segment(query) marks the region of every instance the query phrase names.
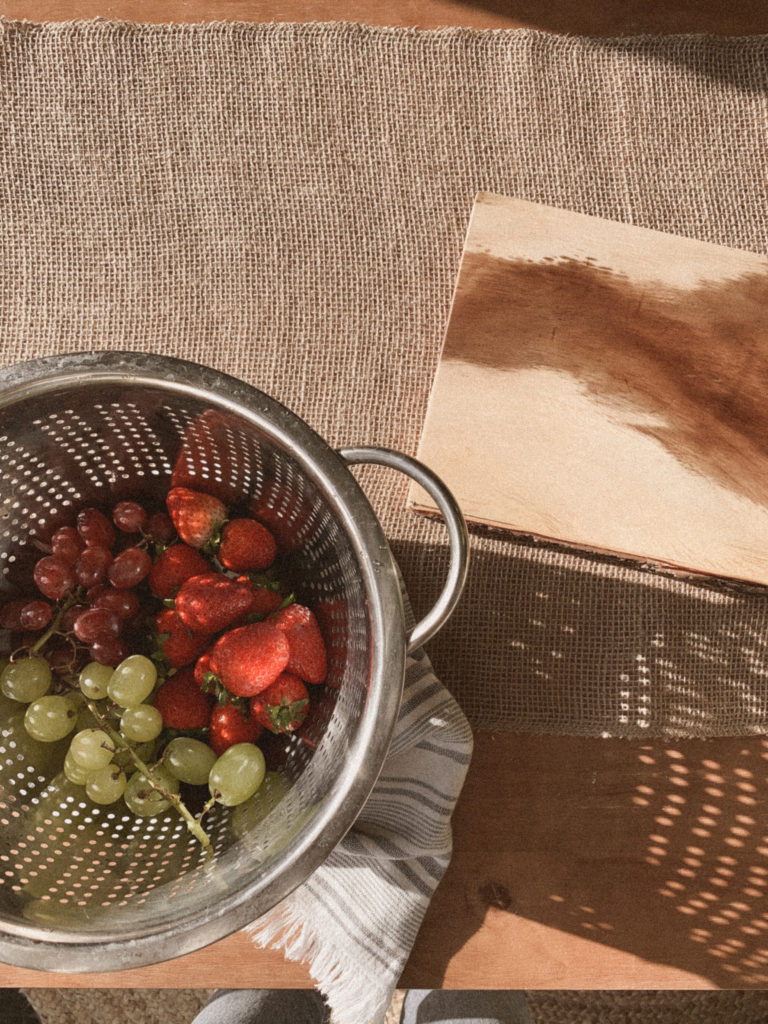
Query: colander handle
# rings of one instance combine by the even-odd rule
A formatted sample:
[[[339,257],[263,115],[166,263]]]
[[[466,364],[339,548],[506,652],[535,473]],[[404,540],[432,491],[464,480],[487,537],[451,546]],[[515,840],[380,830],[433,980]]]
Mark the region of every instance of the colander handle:
[[[435,635],[451,615],[460,597],[466,581],[468,566],[468,532],[463,515],[454,497],[439,477],[415,458],[393,450],[379,447],[352,447],[338,450],[341,456],[349,465],[364,464],[375,464],[398,470],[419,484],[435,502],[442,514],[449,533],[450,560],[447,579],[442,591],[432,609],[413,628],[407,636],[407,649],[410,653]]]

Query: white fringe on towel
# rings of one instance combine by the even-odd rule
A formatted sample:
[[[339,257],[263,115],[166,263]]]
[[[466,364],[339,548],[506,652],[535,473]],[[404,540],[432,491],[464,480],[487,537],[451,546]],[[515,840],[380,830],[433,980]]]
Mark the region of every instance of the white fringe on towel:
[[[256,945],[280,949],[289,960],[307,962],[318,989],[328,1001],[335,1024],[382,1023],[434,891],[452,855],[450,817],[463,784],[472,751],[472,733],[462,711],[434,674],[427,655],[420,651],[408,659],[403,699],[390,750],[380,776],[358,820],[340,844],[304,884],[248,929]]]

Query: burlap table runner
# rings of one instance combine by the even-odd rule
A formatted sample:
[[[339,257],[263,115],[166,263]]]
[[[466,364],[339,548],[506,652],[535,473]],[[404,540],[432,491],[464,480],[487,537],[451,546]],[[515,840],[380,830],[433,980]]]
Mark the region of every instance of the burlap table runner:
[[[44,354],[97,348],[153,350],[192,359],[239,376],[294,408],[333,445],[378,444],[416,452],[472,202],[480,189],[768,253],[766,115],[768,38],[659,37],[614,40],[561,37],[531,31],[405,30],[344,24],[141,26],[98,21],[60,25],[0,22],[0,354],[3,364]],[[501,536],[473,535],[471,576],[461,607],[428,649],[436,670],[476,727],[602,735],[709,735],[763,732],[768,724],[768,602],[764,593],[675,580],[633,566]],[[417,612],[426,611],[438,590],[448,557],[443,529],[405,510],[407,482],[371,468],[359,475],[393,543]]]

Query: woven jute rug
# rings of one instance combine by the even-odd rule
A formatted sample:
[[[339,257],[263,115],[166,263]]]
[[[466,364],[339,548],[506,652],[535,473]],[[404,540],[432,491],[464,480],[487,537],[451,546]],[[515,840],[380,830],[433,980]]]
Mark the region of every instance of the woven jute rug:
[[[698,992],[676,991],[530,991],[526,996],[534,1024],[763,1024],[768,1016],[768,993],[758,991]],[[32,989],[25,992],[44,1024],[123,1024],[190,1024],[211,993],[201,990],[66,990]],[[403,993],[397,991],[385,1024],[399,1024]]]
[[[755,991],[749,992],[625,991],[554,991],[550,992],[527,992],[527,998],[534,1024],[721,1024],[762,1024],[768,1015],[768,993]]]
[[[657,37],[613,40],[555,36],[533,31],[409,30],[346,24],[220,24],[160,26],[97,22],[40,25],[5,21],[0,26],[0,355],[3,365],[44,354],[101,348],[155,351],[199,361],[238,376],[287,404],[335,446],[364,443],[416,453],[474,196],[486,190],[758,252],[768,252],[766,114],[768,38]],[[471,578],[459,609],[429,648],[436,669],[476,727],[601,736],[711,736],[764,732],[768,723],[768,601],[765,594],[672,579],[635,566],[504,536],[473,534]],[[447,543],[442,526],[406,510],[407,481],[384,469],[358,471],[403,569],[417,612],[429,610],[447,568]]]

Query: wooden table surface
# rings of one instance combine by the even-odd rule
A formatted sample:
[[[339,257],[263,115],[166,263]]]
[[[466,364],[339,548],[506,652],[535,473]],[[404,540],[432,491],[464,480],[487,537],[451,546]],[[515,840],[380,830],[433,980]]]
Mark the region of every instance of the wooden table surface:
[[[302,22],[309,21],[348,21],[396,26],[414,26],[426,29],[456,25],[478,28],[535,28],[546,31],[603,36],[654,33],[703,32],[732,35],[742,35],[768,32],[768,5],[762,0],[657,0],[603,0],[599,3],[578,3],[573,0],[513,0],[390,0],[386,3],[371,0],[164,0],[0,0],[0,16],[17,19],[62,21],[77,18],[99,17],[144,22],[192,22],[222,20]]]
[[[767,740],[760,738],[675,742],[594,740],[579,738],[477,733],[474,759],[454,818],[456,852],[432,903],[401,981],[401,987],[494,988],[764,988],[768,982],[768,918],[764,896],[768,887]],[[38,21],[97,17],[145,22],[342,20],[424,28],[458,25],[480,28],[528,28],[591,35],[696,32],[742,35],[768,32],[768,4],[763,0],[606,0],[578,5],[569,0],[486,0],[472,4],[441,0],[351,0],[330,4],[315,0],[26,0],[0,0],[0,17]],[[161,965],[111,974],[59,975],[0,966],[0,985],[40,987],[299,987],[312,985],[306,966],[287,963],[277,952],[256,951],[242,931],[205,949]]]
[[[452,862],[433,899],[401,981],[401,987],[490,988],[595,988],[650,989],[765,988],[768,983],[768,799],[768,739],[762,737],[668,742],[608,740],[478,732],[474,758],[454,818],[455,847]],[[278,953],[255,950],[243,931],[204,949],[164,964],[122,972],[70,976],[0,967],[0,985],[37,987],[304,987],[312,984],[306,967],[286,962]]]

